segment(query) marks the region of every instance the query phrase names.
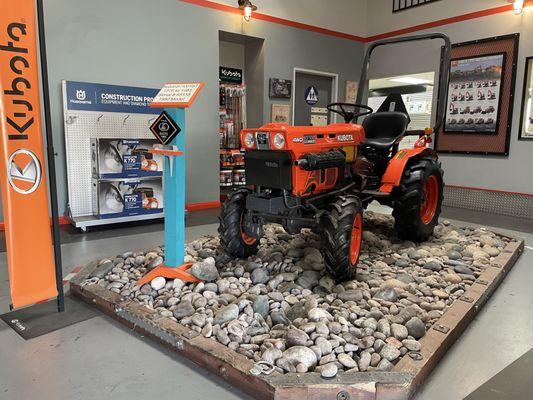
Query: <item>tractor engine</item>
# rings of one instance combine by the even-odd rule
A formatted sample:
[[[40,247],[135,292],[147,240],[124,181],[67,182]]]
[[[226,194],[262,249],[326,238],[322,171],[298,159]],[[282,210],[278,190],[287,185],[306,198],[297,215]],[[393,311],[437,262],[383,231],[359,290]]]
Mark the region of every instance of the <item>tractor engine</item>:
[[[351,173],[351,169],[347,169],[345,165],[354,163],[357,151],[357,147],[364,139],[364,131],[361,126],[353,124],[334,124],[323,127],[295,127],[284,124],[268,124],[258,129],[246,129],[241,132],[241,141],[246,149],[245,164],[247,183],[266,189],[282,190],[296,197],[305,197],[318,194],[332,189],[344,181]]]

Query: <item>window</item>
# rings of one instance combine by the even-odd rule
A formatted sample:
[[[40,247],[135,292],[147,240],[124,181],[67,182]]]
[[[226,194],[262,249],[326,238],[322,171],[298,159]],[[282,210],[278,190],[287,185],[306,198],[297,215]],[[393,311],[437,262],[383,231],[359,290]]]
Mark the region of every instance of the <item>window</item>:
[[[415,7],[427,4],[432,3],[440,0],[393,0],[393,13],[406,10]]]

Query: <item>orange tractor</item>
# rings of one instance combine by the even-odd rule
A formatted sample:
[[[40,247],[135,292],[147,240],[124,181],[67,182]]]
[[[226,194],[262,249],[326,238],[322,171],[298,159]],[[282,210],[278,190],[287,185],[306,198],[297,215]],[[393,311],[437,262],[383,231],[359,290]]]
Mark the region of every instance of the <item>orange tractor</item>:
[[[360,252],[363,229],[363,211],[369,203],[375,200],[392,208],[397,234],[402,238],[419,242],[429,239],[438,221],[443,197],[443,173],[436,152],[427,146],[431,134],[442,128],[445,111],[445,94],[448,86],[451,44],[447,35],[436,33],[374,42],[368,49],[365,57],[356,104],[336,103],[328,105],[328,110],[344,117],[344,123],[337,123],[322,127],[268,124],[256,129],[246,129],[241,132],[241,141],[246,149],[245,162],[247,184],[254,189],[239,189],[230,194],[222,207],[219,230],[222,249],[230,256],[243,258],[256,254],[265,223],[280,223],[289,234],[296,234],[303,228],[309,228],[320,234],[326,270],[338,281],[353,279]],[[361,102],[368,86],[367,75],[371,54],[376,47],[388,44],[441,38],[445,43],[441,65],[441,77],[435,127],[422,131],[408,131],[410,119],[400,94],[390,94],[376,112]],[[399,149],[399,143],[407,134],[420,136],[413,149]],[[357,124],[358,118],[366,116],[362,124]]]

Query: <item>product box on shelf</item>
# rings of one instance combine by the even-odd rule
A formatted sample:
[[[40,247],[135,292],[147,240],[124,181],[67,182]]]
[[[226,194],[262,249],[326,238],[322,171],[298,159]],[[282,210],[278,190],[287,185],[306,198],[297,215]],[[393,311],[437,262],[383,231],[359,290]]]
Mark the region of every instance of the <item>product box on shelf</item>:
[[[149,153],[149,151],[157,141],[150,139],[117,139],[93,138],[91,141],[91,151],[92,169],[93,177],[109,179],[112,178],[122,178],[156,176],[162,176],[163,164],[163,156]]]
[[[162,178],[158,177],[154,178],[134,179],[99,179],[93,178],[92,183],[92,193],[93,213],[100,218],[114,218],[147,214],[157,214],[163,212],[163,191]]]

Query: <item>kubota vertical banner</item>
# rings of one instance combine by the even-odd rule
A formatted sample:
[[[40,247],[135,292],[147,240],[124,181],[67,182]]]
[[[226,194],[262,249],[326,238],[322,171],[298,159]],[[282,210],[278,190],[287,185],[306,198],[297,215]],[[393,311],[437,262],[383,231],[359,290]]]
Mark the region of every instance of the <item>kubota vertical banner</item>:
[[[0,121],[1,140],[0,151],[0,182],[1,186],[7,249],[7,255],[12,303],[17,308],[57,296],[56,282],[45,173],[42,135],[37,53],[35,5],[33,0],[2,0],[0,15]]]

